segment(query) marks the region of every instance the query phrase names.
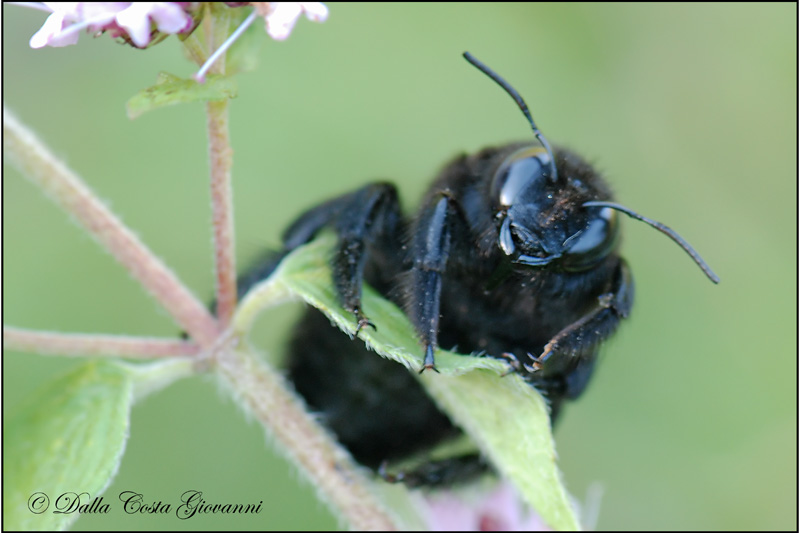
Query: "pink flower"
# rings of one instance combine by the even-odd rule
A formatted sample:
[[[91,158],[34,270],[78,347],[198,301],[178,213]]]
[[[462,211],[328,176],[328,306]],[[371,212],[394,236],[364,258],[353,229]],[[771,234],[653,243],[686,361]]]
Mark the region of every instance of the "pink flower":
[[[40,30],[33,35],[30,41],[31,48],[41,48],[45,46],[61,47],[77,43],[79,32],[84,29],[93,33],[109,32],[113,38],[120,37],[138,48],[145,48],[157,34],[171,34],[189,32],[195,27],[193,19],[184,9],[191,3],[181,2],[46,2],[37,7],[51,13]]]
[[[451,491],[425,495],[425,520],[429,530],[438,531],[543,531],[550,530],[539,516],[524,504],[511,484],[502,480],[487,493],[473,494],[458,494]]]
[[[305,14],[308,19],[315,22],[324,22],[328,15],[328,9],[324,4],[317,2],[266,2],[262,3],[254,3],[259,15],[265,18],[267,34],[275,40],[285,40],[290,34],[301,15]]]
[[[130,6],[117,14],[116,21],[119,26],[126,30],[133,43],[138,47],[143,48],[149,43],[151,35],[151,25],[155,25],[158,31],[167,34],[181,33],[192,28],[192,19],[177,2],[133,2]]]

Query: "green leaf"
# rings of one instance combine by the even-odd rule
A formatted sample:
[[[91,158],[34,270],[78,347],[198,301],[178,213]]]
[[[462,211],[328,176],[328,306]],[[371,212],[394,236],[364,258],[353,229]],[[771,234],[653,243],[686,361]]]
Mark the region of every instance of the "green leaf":
[[[133,381],[129,372],[123,365],[108,361],[92,361],[50,384],[5,424],[3,464],[3,477],[5,492],[3,500],[4,528],[16,530],[45,530],[64,529],[80,516],[78,512],[55,514],[58,509],[67,509],[79,499],[81,505],[90,503],[101,495],[118,469],[127,439],[131,406],[133,399]]]
[[[580,526],[556,465],[556,456],[547,406],[541,395],[518,375],[509,375],[499,379],[495,372],[477,370],[458,377],[438,376],[426,373],[420,377],[429,393],[466,433],[470,435],[484,454],[506,478],[513,482],[539,516],[554,530],[579,530]]]
[[[427,372],[419,377],[430,394],[439,404],[470,436],[498,471],[514,483],[522,495],[551,528],[561,530],[576,530],[580,527],[557,469],[547,406],[540,394],[516,374],[506,375],[510,368],[502,361],[489,357],[470,356],[439,350],[435,355],[439,373]],[[258,312],[267,306],[287,300],[300,298],[323,312],[346,333],[354,335],[356,326],[354,317],[340,306],[333,285],[328,263],[335,241],[334,235],[326,234],[311,243],[295,251],[284,259],[270,278],[254,287],[243,300],[234,319],[234,330],[241,335],[249,330]],[[422,367],[422,351],[413,328],[402,311],[366,285],[363,291],[362,308],[365,314],[378,327],[362,329],[359,334],[377,353],[404,365],[415,373]]]
[[[192,79],[184,79],[162,71],[158,76],[156,85],[145,89],[133,96],[126,105],[127,114],[130,119],[135,119],[144,113],[158,108],[176,104],[194,102],[216,101],[235,98],[237,94],[237,88],[234,78],[227,76],[207,75],[205,83],[201,84]]]

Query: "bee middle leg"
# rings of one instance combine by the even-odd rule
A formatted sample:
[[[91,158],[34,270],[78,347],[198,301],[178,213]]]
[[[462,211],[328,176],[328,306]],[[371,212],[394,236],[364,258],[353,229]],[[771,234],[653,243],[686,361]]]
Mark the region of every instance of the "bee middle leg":
[[[345,195],[326,202],[304,213],[284,232],[283,238],[285,250],[292,250],[308,242],[324,227],[332,227],[339,238],[331,262],[334,285],[343,307],[355,314],[357,322],[357,331],[368,325],[373,326],[361,311],[362,286],[367,250],[370,244],[381,243],[399,249],[402,220],[397,192],[394,186],[388,183],[376,182]]]

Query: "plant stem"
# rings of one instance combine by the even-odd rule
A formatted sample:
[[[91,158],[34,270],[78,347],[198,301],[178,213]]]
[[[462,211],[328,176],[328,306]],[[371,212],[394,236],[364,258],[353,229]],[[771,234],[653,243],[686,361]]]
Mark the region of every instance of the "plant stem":
[[[216,279],[216,313],[222,329],[226,328],[234,312],[237,303],[232,190],[231,182],[232,154],[228,124],[228,100],[206,102],[206,106],[209,147],[211,200]],[[209,11],[214,15],[204,18],[204,27],[206,39],[206,50],[210,53],[219,49],[228,37],[230,22],[230,9],[211,6]],[[209,72],[220,75],[225,75],[226,56],[223,52],[209,67]]]
[[[210,171],[210,181],[216,274],[216,310],[218,319],[222,328],[227,327],[237,304],[233,211],[231,179],[232,155],[228,126],[228,100],[208,102],[206,106],[209,143]]]
[[[79,177],[61,161],[28,129],[9,111],[3,107],[3,149],[21,172],[43,190],[61,207],[70,214],[142,284],[145,288],[200,345],[208,348],[219,334],[217,323],[204,306],[179,280],[171,270],[142,243],[138,237],[119,220],[97,197]]]
[[[3,326],[3,347],[7,349],[49,355],[123,357],[145,359],[196,355],[200,350],[199,346],[189,341],[170,339],[91,334],[60,333],[25,329],[8,326]]]
[[[247,407],[264,427],[279,443],[279,447],[310,479],[320,496],[338,516],[346,520],[351,529],[362,530],[396,530],[395,524],[375,496],[375,490],[370,488],[370,483],[354,464],[352,458],[338,446],[305,409],[298,397],[289,391],[280,375],[268,367],[252,353],[241,348],[234,350],[230,349],[218,351],[216,361],[218,372],[241,398],[238,403]]]

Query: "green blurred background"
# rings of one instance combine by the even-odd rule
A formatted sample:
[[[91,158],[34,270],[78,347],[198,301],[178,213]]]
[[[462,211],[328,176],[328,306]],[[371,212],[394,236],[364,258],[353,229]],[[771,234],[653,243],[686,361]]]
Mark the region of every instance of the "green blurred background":
[[[320,26],[302,19],[287,42],[263,41],[258,71],[238,76],[240,91],[231,108],[238,261],[243,267],[266,247],[276,246],[281,229],[303,208],[379,177],[397,181],[406,207],[411,210],[439,168],[455,154],[531,136],[527,124],[509,98],[459,56],[468,49],[510,81],[524,95],[547,138],[581,152],[607,173],[621,203],[672,226],[698,249],[723,280],[714,287],[672,242],[643,224],[626,221],[624,251],[637,280],[637,302],[632,316],[605,348],[593,386],[568,410],[556,432],[560,462],[569,490],[580,501],[598,484],[603,489],[598,529],[796,529],[797,495],[797,44],[795,4],[675,5],[481,4],[330,5],[330,20]],[[175,37],[145,52],[82,35],[77,46],[32,51],[27,41],[46,19],[43,13],[12,6],[3,8],[4,102],[47,141],[195,292],[210,300],[213,285],[204,111],[200,104],[171,107],[128,121],[123,107],[130,95],[154,83],[159,70],[187,77],[194,72]],[[146,501],[173,501],[186,489],[202,490],[210,502],[264,503],[260,516],[178,519],[173,516],[84,516],[75,529],[318,529],[338,526],[308,485],[265,441],[262,430],[238,409],[210,376],[199,376],[176,384],[136,405],[126,455],[105,501],[128,489],[142,492]],[[13,168],[3,164],[4,323],[51,330],[174,336],[180,331],[124,271]],[[3,359],[4,416],[37,387],[81,361],[5,352]],[[261,334],[263,347],[275,356],[297,309],[285,307],[267,317],[281,325]]]

